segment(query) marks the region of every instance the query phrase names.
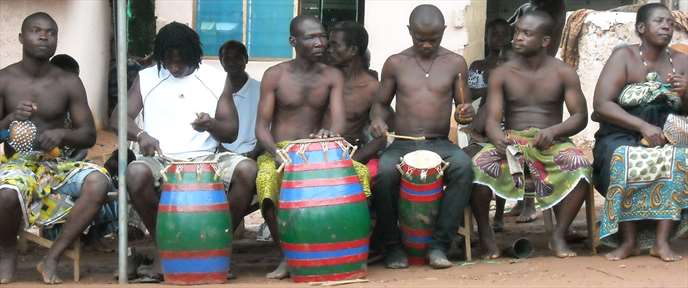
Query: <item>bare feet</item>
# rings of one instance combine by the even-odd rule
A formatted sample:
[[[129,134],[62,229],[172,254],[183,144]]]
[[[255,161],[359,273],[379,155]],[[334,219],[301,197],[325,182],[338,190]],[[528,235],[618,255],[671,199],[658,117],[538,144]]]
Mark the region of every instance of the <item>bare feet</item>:
[[[36,270],[40,273],[45,284],[61,284],[62,280],[58,277],[57,272],[57,261],[48,259],[49,258],[45,258],[37,264]]]
[[[401,246],[394,246],[388,247],[388,249],[385,253],[384,264],[385,262],[385,268],[390,269],[403,269],[409,267],[407,255]]]
[[[494,235],[493,234],[491,235],[485,235],[480,237],[480,244],[482,253],[480,257],[487,260],[490,259],[496,259],[500,257],[500,253],[499,248],[498,248],[494,239]]]
[[[649,254],[660,259],[666,262],[671,262],[678,261],[682,259],[682,256],[676,253],[671,249],[667,243],[663,245],[658,242],[657,242],[654,247],[652,247]]]
[[[11,282],[13,278],[15,272],[16,266],[17,252],[16,247],[12,247],[8,248],[0,248],[0,284],[7,284]]]
[[[611,261],[616,261],[621,260],[627,258],[631,256],[636,256],[640,254],[640,249],[633,243],[622,243],[619,247],[605,255],[606,258]]]
[[[282,260],[276,269],[266,275],[266,278],[271,279],[283,279],[289,277],[287,262],[286,258],[283,258]]]
[[[448,260],[445,252],[442,251],[438,249],[431,249],[429,253],[428,254],[429,264],[432,268],[437,269],[445,269],[453,266],[453,263]]]
[[[528,202],[527,201],[524,205],[520,215],[517,217],[516,222],[519,223],[527,223],[535,221],[539,216],[540,213],[536,210],[533,203],[528,204]]]
[[[553,235],[551,240],[549,241],[548,245],[549,249],[553,251],[555,255],[556,256],[560,258],[574,257],[578,255],[570,249],[567,244],[564,238],[562,237],[555,236]]]
[[[506,217],[516,217],[520,215],[523,209],[523,201],[521,200],[519,200],[515,206],[508,212],[503,215]]]

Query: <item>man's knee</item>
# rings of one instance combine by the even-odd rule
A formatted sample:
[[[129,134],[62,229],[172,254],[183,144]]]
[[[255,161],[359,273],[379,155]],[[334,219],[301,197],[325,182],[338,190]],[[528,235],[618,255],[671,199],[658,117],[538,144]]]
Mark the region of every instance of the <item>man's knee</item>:
[[[107,197],[107,191],[110,186],[109,178],[101,173],[95,172],[91,172],[84,180],[82,185],[81,198],[85,195],[91,196],[98,201],[99,204],[103,204]]]
[[[150,167],[145,164],[141,163],[130,163],[127,168],[126,175],[128,183],[138,183],[142,182],[146,180],[152,179],[153,175]]]
[[[17,209],[20,205],[19,196],[15,190],[9,189],[0,189],[0,209],[4,211],[10,211],[7,209]]]
[[[236,179],[244,185],[250,184],[255,185],[255,181],[257,176],[258,171],[256,163],[252,160],[244,160],[237,164],[234,170],[233,175],[233,179]]]

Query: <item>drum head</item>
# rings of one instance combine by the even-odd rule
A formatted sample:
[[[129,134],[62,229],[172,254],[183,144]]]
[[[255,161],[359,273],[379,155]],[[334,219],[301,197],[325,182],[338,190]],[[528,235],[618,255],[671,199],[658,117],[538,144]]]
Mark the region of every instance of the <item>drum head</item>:
[[[403,162],[412,167],[418,169],[428,169],[435,168],[441,165],[443,159],[436,153],[431,151],[425,150],[416,150],[418,151],[411,152],[407,154],[403,157]]]

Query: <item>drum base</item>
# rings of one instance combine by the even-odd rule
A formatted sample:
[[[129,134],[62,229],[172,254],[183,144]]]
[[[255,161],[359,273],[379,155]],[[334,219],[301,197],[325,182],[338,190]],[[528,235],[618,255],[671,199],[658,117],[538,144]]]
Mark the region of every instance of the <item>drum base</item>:
[[[359,279],[367,277],[367,269],[363,269],[361,270],[343,273],[334,274],[314,275],[300,275],[302,276],[292,275],[290,276],[293,281],[297,283],[310,282],[338,281],[345,280]]]

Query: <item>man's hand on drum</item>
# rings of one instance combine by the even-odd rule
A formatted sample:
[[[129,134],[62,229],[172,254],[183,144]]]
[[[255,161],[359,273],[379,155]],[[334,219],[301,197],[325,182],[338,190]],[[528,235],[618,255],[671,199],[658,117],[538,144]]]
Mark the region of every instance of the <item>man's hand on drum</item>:
[[[373,119],[371,122],[370,129],[371,133],[375,138],[382,137],[386,137],[389,128],[385,121],[384,121],[380,119]]]
[[[316,133],[312,133],[308,136],[311,138],[326,138],[337,137],[340,135],[336,133],[327,129],[321,129]]]
[[[468,104],[461,104],[457,105],[455,112],[455,120],[460,124],[467,124],[473,121],[473,119],[475,115],[475,111],[470,103],[466,103]]]
[[[211,117],[206,113],[202,112],[200,113],[196,113],[197,117],[191,124],[194,130],[198,131],[199,132],[203,132],[211,130],[215,123],[215,119]]]
[[[160,148],[159,141],[146,133],[147,132],[143,132],[140,136],[138,141],[141,152],[144,156],[154,156],[157,152],[159,156],[163,154]]]

